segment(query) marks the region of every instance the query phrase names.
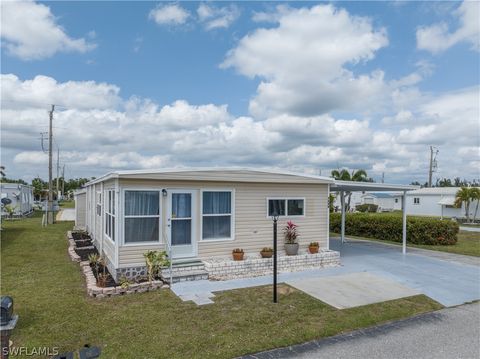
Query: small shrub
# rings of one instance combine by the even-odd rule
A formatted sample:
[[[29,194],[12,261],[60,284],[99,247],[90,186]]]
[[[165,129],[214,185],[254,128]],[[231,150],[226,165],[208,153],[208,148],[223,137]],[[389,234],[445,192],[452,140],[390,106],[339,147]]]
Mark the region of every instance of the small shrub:
[[[260,251],[263,252],[273,252],[273,249],[270,247],[265,247]]]
[[[378,205],[372,204],[360,204],[362,205],[358,205],[354,208],[359,212],[368,212],[373,213],[377,212],[378,208]]]
[[[345,233],[349,235],[367,237],[385,240],[390,240],[398,242],[402,242],[402,216],[398,215],[386,214],[352,213],[346,214],[345,225]],[[409,216],[407,219],[407,242],[414,244],[439,245],[451,245],[457,243],[457,235],[459,231],[459,227],[456,222],[429,217],[415,217]],[[332,213],[330,217],[330,230],[336,233],[340,233],[341,229],[341,214],[337,213]]]
[[[309,245],[309,247],[319,247],[319,243],[317,242],[311,242]]]
[[[167,258],[168,257],[166,251],[156,251],[150,250],[143,254],[146,262],[148,280],[151,282],[155,278],[159,276],[161,268],[169,266],[170,262]]]
[[[295,244],[298,236],[297,229],[298,226],[291,221],[288,221],[286,225],[283,230],[285,243],[288,244]]]
[[[232,252],[233,253],[244,253],[243,249],[239,248],[235,248]]]

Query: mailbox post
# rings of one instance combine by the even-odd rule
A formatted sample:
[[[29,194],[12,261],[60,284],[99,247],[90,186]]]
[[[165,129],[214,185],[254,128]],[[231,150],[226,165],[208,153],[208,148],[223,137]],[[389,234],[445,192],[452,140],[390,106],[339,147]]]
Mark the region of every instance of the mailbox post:
[[[277,290],[277,225],[278,219],[279,217],[277,213],[275,212],[273,216],[273,301],[274,303],[278,303]]]
[[[15,327],[17,323],[18,319],[18,315],[13,315],[13,299],[8,296],[2,296],[0,302],[1,319],[0,322],[1,349],[0,356],[1,359],[9,359],[10,344],[9,346],[11,332]]]

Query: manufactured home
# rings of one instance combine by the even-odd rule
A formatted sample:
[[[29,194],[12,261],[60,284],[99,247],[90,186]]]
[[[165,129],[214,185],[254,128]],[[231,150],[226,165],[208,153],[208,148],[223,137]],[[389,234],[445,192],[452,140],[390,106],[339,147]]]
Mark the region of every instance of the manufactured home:
[[[167,250],[175,261],[231,256],[232,249],[241,248],[247,253],[258,253],[264,247],[272,247],[272,214],[279,214],[279,233],[289,219],[298,224],[300,251],[306,253],[309,242],[319,242],[321,248],[328,249],[328,203],[329,185],[334,182],[331,178],[281,172],[246,169],[218,169],[152,171],[121,171],[111,173],[85,184],[85,193],[76,194],[76,205],[79,209],[85,206],[85,228],[92,237],[97,248],[107,257],[112,275],[116,276],[129,275],[133,268],[145,266],[143,254],[149,250]]]
[[[361,200],[362,204],[373,204],[378,206],[378,211],[383,212],[389,212],[398,210],[402,210],[402,194],[393,192],[370,192],[365,194],[361,196]]]
[[[2,200],[5,198],[4,202],[9,202],[7,205],[14,210],[14,216],[22,216],[30,214],[33,210],[33,187],[27,185],[16,183],[0,183],[1,192],[1,196]],[[2,216],[8,215],[5,209],[5,205],[2,205]]]
[[[455,207],[455,200],[457,192],[462,188],[459,187],[435,187],[431,188],[423,188],[407,193],[407,214],[412,215],[434,216],[452,218],[465,218],[465,206],[463,203],[461,207]],[[473,201],[470,205],[470,218],[474,214],[477,201]]]

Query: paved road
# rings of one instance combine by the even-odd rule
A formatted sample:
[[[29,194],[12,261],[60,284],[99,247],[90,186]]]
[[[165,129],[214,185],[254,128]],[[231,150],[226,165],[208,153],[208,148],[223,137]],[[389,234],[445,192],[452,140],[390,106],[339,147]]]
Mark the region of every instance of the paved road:
[[[260,353],[245,357],[262,359],[271,358],[287,358],[310,359],[324,358],[347,359],[387,359],[475,359],[480,358],[480,303],[475,303],[446,309],[397,322],[364,330],[357,331],[322,340],[314,341],[295,346]]]
[[[474,232],[480,232],[480,227],[476,227],[470,226],[472,227],[466,226],[460,226],[460,230]]]

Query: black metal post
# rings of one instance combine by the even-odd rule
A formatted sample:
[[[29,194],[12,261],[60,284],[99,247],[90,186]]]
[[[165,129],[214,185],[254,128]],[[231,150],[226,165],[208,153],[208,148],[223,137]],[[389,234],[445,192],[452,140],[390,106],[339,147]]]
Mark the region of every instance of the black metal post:
[[[274,215],[273,220],[273,257],[273,301],[274,303],[278,303],[277,294],[277,223],[278,217]]]

